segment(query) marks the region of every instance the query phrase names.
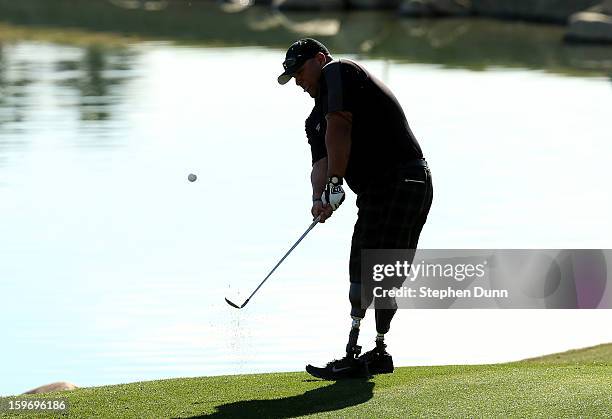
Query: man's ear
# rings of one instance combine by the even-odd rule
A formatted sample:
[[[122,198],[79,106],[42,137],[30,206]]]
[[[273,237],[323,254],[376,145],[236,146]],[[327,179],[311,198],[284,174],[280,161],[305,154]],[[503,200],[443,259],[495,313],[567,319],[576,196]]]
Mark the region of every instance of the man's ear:
[[[327,59],[325,54],[321,52],[318,52],[317,55],[317,60],[319,63],[322,68],[326,63]]]

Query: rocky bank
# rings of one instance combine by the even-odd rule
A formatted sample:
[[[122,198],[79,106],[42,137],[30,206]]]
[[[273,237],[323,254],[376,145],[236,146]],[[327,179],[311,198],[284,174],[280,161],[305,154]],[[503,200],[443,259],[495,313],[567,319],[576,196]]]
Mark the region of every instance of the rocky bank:
[[[574,42],[612,43],[612,0],[423,0],[255,0],[256,4],[269,4],[273,7],[282,10],[322,11],[327,10],[360,9],[380,9],[397,10],[402,16],[413,17],[435,17],[472,16],[554,23],[567,25],[566,40]]]

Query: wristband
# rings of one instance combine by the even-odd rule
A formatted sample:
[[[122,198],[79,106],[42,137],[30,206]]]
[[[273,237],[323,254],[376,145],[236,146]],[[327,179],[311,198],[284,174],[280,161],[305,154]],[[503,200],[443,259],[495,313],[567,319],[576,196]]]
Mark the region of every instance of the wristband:
[[[319,196],[319,198],[313,198],[312,201],[314,202],[321,201],[322,203],[322,200]]]

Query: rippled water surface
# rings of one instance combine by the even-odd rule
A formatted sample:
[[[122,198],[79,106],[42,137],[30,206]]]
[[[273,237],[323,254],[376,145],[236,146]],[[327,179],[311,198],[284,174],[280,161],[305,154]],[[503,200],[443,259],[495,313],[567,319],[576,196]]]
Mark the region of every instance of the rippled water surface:
[[[174,42],[155,36],[118,42],[98,41],[69,42],[36,33],[25,36],[11,26],[7,40],[0,39],[0,321],[3,361],[0,365],[0,394],[14,394],[48,382],[66,380],[84,386],[183,376],[300,370],[306,364],[341,355],[349,327],[347,261],[355,211],[353,194],[329,223],[317,227],[243,311],[237,311],[224,304],[225,295],[244,299],[310,223],[309,151],[302,126],[312,101],[294,86],[279,87],[275,80],[284,51],[276,43],[219,45]],[[604,58],[570,65],[577,52],[564,52],[554,68],[516,58],[513,63],[501,58],[485,65],[480,57],[454,63],[450,49],[442,58],[406,54],[391,41],[379,55],[342,47],[342,31],[334,38],[341,57],[356,58],[387,83],[399,98],[432,167],[436,198],[420,243],[423,248],[610,248],[612,199],[608,191],[612,174],[609,124],[612,90]],[[387,339],[398,365],[501,362],[612,340],[610,311],[420,311],[399,312]],[[365,347],[375,334],[371,317],[362,328]],[[244,17],[249,24],[269,22],[257,14]],[[189,172],[199,175],[196,183],[187,182]],[[283,31],[282,40],[300,35]]]

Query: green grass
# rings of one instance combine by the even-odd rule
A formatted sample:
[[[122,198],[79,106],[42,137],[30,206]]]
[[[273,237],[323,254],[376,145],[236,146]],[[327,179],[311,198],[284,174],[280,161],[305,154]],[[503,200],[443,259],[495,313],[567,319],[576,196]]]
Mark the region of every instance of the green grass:
[[[612,343],[511,363],[492,365],[413,367],[398,368],[394,374],[378,376],[371,380],[349,380],[334,382],[315,380],[305,373],[284,373],[176,379],[87,388],[61,393],[48,393],[45,397],[66,397],[70,404],[69,417],[148,417],[245,417],[293,417],[298,416],[331,417],[421,417],[425,416],[462,417],[610,417],[612,410]],[[46,416],[37,413],[36,417],[58,417],[53,415]]]
[[[558,365],[563,364],[598,364],[610,366],[612,365],[612,343],[609,343],[583,349],[570,350],[566,352],[553,354],[535,358],[531,358],[520,362],[522,363],[547,364],[554,364]]]

